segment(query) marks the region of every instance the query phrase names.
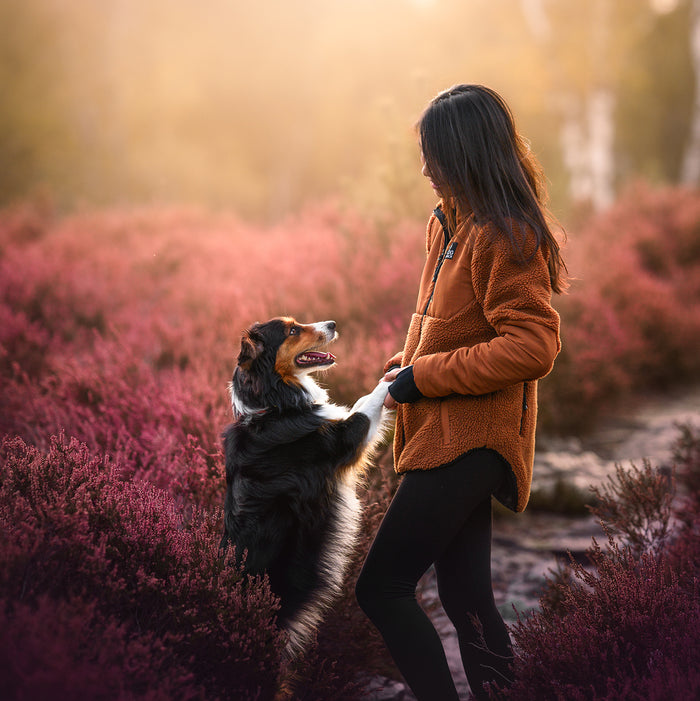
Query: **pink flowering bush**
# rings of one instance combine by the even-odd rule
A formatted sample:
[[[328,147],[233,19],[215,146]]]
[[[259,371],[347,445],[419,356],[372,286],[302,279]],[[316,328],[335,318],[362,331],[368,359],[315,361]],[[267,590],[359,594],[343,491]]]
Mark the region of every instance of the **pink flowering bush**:
[[[386,357],[398,346],[411,302],[397,282],[417,278],[422,252],[422,229],[405,225],[388,238],[365,223],[341,217],[331,209],[321,210],[276,229],[255,230],[232,220],[184,212],[86,215],[60,221],[32,208],[16,208],[0,218],[0,433],[8,438],[0,484],[7,499],[0,589],[11,665],[28,669],[60,644],[66,653],[52,656],[48,685],[72,684],[78,668],[92,669],[109,655],[114,677],[96,675],[85,697],[140,693],[131,650],[154,657],[153,671],[169,665],[170,686],[161,686],[163,697],[269,698],[280,670],[273,603],[263,582],[249,582],[217,563],[224,481],[220,434],[231,418],[225,386],[232,372],[241,331],[255,320],[291,313],[303,321],[336,318],[342,336],[336,347],[339,364],[329,377],[336,400],[352,402],[376,383]],[[380,643],[349,594],[328,617],[329,630],[341,631],[336,637],[324,635],[297,671],[298,698],[357,698],[359,669],[388,666]],[[54,646],[44,645],[48,632],[16,646],[17,630],[38,631],[43,610],[54,605],[62,612],[49,629]],[[87,654],[99,637],[112,639],[98,659]],[[29,500],[17,486],[23,481],[45,487]],[[17,694],[39,682],[18,671]],[[376,287],[369,294],[356,294],[356,285]],[[204,577],[207,584],[192,588],[191,577]],[[367,515],[376,529],[376,513],[369,507]]]
[[[219,520],[195,507],[184,513],[169,494],[145,482],[125,481],[109,458],[94,458],[84,444],[53,436],[46,454],[28,445],[20,438],[4,439],[0,451],[0,534],[1,645],[3,654],[5,698],[53,698],[112,698],[134,694],[137,698],[230,698],[253,699],[268,696],[275,681],[283,639],[273,623],[277,605],[264,580],[246,578],[231,564],[218,556]]]
[[[681,501],[679,526],[672,531],[670,505],[674,491],[672,481],[646,465],[644,469],[620,470],[598,493],[600,503],[593,510],[610,532],[606,550],[595,542],[589,552],[590,568],[573,561],[568,567],[550,579],[539,610],[524,619],[519,619],[513,631],[516,648],[513,686],[494,697],[516,700],[591,701],[690,699],[700,696],[700,596],[697,585],[700,568],[699,516],[697,499]],[[700,470],[700,432],[687,428],[678,444],[678,479],[682,486],[696,484]]]
[[[680,521],[683,537],[675,540],[670,547],[674,556],[681,561],[689,560],[696,572],[700,572],[700,430],[696,427],[687,425],[680,427],[681,435],[676,444],[675,448],[674,457],[679,477],[680,486],[675,513],[676,518]]]
[[[3,682],[3,699],[110,699],[121,698],[169,700],[173,698],[203,699],[203,690],[196,685],[192,671],[183,666],[159,639],[145,635],[130,635],[128,628],[117,619],[105,618],[96,611],[96,606],[81,599],[55,601],[45,596],[32,604],[18,603],[11,605],[3,599],[0,620],[0,677]]]
[[[700,379],[700,255],[700,197],[695,189],[671,188],[655,190],[641,184],[627,191],[614,206],[569,234],[570,240],[564,252],[572,281],[570,293],[556,301],[562,316],[563,351],[557,361],[555,372],[542,382],[541,408],[543,421],[556,430],[577,431],[592,425],[601,414],[616,408],[632,397]]]
[[[335,399],[350,403],[373,386],[380,375],[384,360],[399,347],[411,300],[398,281],[416,279],[422,253],[419,230],[406,227],[382,244],[384,257],[374,247],[379,237],[361,222],[351,222],[353,231],[343,231],[337,214],[320,211],[275,230],[245,230],[234,220],[218,220],[187,213],[88,216],[63,222],[25,223],[17,213],[4,222],[0,273],[0,431],[22,436],[34,445],[46,445],[49,437],[62,429],[94,449],[115,457],[127,477],[138,476],[202,504],[218,498],[221,476],[220,433],[231,418],[225,388],[232,371],[240,334],[251,322],[289,313],[303,321],[336,318],[342,336],[336,347],[339,362],[331,377]]]
[[[231,215],[172,209],[103,211],[56,218],[47,207],[24,204],[0,212],[0,438],[4,437],[0,483],[0,618],[0,646],[13,697],[55,689],[67,699],[83,678],[86,698],[265,698],[274,692],[281,644],[274,623],[275,604],[263,581],[251,581],[220,561],[217,550],[224,482],[220,435],[232,416],[225,388],[233,369],[241,332],[253,322],[288,313],[306,322],[335,318],[339,326],[338,365],[322,378],[335,401],[349,405],[375,385],[386,359],[402,347],[424,258],[424,222],[375,223],[333,205],[315,207],[272,227],[245,224]],[[550,431],[577,430],[634,393],[700,379],[700,250],[700,199],[694,191],[641,189],[627,194],[614,208],[571,233],[566,255],[574,281],[570,295],[554,300],[562,314],[564,349],[551,376],[542,381],[541,424]],[[344,597],[328,616],[306,661],[296,671],[296,697],[350,699],[359,696],[358,671],[395,674],[379,638],[354,603],[352,585],[395,482],[374,475],[361,496],[366,504],[363,534]],[[389,453],[382,458],[382,471],[391,472]]]

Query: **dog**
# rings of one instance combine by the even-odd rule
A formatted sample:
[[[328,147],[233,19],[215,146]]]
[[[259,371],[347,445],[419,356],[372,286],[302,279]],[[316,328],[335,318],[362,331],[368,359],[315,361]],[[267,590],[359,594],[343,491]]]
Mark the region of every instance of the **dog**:
[[[359,527],[360,504],[355,492],[356,482],[365,469],[374,449],[382,441],[388,413],[383,404],[390,383],[381,381],[370,394],[360,398],[351,409],[330,403],[326,391],[311,378],[313,372],[329,369],[337,359],[326,349],[338,336],[334,320],[302,325],[288,316],[253,325],[244,334],[229,390],[235,420],[224,432],[226,487],[222,549],[232,543],[237,560],[249,574],[268,574],[271,591],[281,600],[277,623],[289,633],[285,654],[290,659],[297,658],[310,641],[325,611],[339,595]]]

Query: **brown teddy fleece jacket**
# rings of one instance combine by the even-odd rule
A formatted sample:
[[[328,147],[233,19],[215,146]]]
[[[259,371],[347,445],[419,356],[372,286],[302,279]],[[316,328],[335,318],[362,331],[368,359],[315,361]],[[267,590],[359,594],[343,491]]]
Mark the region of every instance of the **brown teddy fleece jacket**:
[[[545,251],[536,248],[534,234],[527,226],[513,223],[514,234],[523,245],[525,261],[518,259],[509,240],[489,227],[476,226],[472,215],[458,220],[455,234],[447,241],[441,224],[434,212],[427,226],[427,258],[420,285],[416,310],[412,316],[403,351],[389,360],[384,368],[412,365],[415,385],[423,397],[414,402],[398,404],[394,446],[395,468],[398,473],[446,465],[476,448],[486,448],[498,452],[511,468],[509,478],[495,496],[507,507],[516,511],[524,510],[529,499],[533,466],[537,404],[537,379],[549,373],[560,349],[559,316],[551,305],[551,287]]]

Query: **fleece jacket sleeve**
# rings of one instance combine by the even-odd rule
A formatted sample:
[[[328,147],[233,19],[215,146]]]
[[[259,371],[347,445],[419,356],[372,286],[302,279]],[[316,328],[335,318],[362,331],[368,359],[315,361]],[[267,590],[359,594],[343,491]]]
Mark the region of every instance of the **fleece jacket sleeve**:
[[[517,259],[509,242],[504,236],[493,236],[483,230],[475,243],[471,261],[471,270],[475,296],[496,336],[490,341],[418,358],[414,363],[414,380],[419,391],[427,397],[440,397],[452,394],[479,395],[495,391],[523,381],[539,379],[551,371],[554,360],[560,349],[558,313],[551,306],[551,286],[547,263],[541,247],[530,256],[525,245],[525,261]],[[529,249],[534,249],[534,236],[530,231],[532,242]],[[516,230],[516,235],[523,236],[523,232]]]
[[[385,363],[384,368],[385,373],[391,369],[397,367],[401,367],[402,363],[403,355],[403,351],[396,354]]]

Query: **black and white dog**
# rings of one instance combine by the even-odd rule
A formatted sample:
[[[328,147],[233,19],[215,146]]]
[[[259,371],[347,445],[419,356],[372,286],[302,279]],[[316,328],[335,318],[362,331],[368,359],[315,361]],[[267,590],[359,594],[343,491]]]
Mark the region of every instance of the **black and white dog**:
[[[250,574],[267,573],[272,591],[280,598],[279,624],[290,633],[286,652],[291,659],[303,650],[327,607],[339,595],[359,525],[360,507],[354,487],[373,448],[381,441],[386,417],[383,403],[389,384],[381,381],[370,394],[360,398],[351,410],[330,403],[326,392],[309,376],[312,372],[332,366],[336,358],[325,348],[337,338],[335,321],[303,325],[286,316],[252,326],[244,335],[230,387],[234,421],[224,432],[227,489],[225,498],[223,547],[234,544],[236,556]]]

